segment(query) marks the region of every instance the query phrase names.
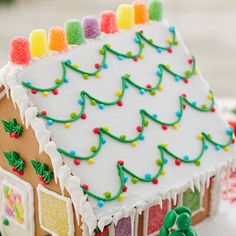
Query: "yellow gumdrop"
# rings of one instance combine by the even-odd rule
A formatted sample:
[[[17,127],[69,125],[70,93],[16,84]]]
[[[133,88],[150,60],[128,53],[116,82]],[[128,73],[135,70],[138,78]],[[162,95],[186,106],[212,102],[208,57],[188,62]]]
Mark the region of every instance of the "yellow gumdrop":
[[[39,30],[34,30],[31,32],[29,37],[30,47],[31,56],[36,57],[42,57],[46,55],[47,55],[48,49],[48,43],[47,36],[45,30],[41,29]]]
[[[132,6],[128,4],[122,4],[118,7],[117,11],[116,16],[117,14],[117,24],[119,29],[129,29],[134,25],[135,19],[135,14],[133,6]]]

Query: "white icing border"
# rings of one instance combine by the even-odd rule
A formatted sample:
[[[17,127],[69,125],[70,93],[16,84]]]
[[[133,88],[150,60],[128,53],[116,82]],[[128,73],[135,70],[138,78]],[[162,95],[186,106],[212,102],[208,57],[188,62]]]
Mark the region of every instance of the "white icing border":
[[[72,203],[70,199],[62,196],[56,193],[49,190],[42,185],[40,183],[37,188],[38,199],[39,219],[40,227],[47,232],[53,235],[54,236],[58,236],[58,235],[45,227],[44,226],[42,222],[41,202],[40,193],[41,192],[61,200],[65,202],[67,207],[68,221],[69,229],[68,236],[73,236],[75,231],[74,226],[73,216]]]
[[[26,229],[28,227],[30,230],[30,234],[33,236],[35,236],[35,231],[34,212],[34,194],[32,186],[29,183],[14,175],[0,167],[0,179],[9,183],[12,185],[13,185],[11,181],[12,180],[13,180],[16,186],[13,187],[17,189],[17,184],[15,183],[20,183],[21,186],[22,184],[27,191],[27,197],[28,201],[26,204],[25,202],[23,203],[29,207],[29,208],[27,220],[29,220],[29,222],[25,223],[25,225],[24,229]],[[0,194],[0,198],[1,198],[3,197]],[[2,217],[2,213],[1,211],[1,215]],[[3,179],[6,178],[7,180]],[[22,191],[23,190],[19,191],[22,192]],[[16,224],[16,222],[13,223]],[[1,226],[2,228],[2,223]],[[22,225],[21,227],[23,228]],[[10,182],[9,180],[10,178]],[[2,199],[1,200],[2,203]],[[18,223],[17,225],[19,225]],[[2,177],[3,176],[5,177]],[[1,184],[2,186],[2,183]]]

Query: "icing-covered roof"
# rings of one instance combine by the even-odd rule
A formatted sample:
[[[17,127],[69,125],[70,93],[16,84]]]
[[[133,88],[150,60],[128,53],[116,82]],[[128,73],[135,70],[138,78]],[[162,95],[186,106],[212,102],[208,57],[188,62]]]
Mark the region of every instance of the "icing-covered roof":
[[[1,71],[1,79],[7,90],[10,88],[13,101],[19,106],[22,118],[26,120],[26,126],[32,125],[40,145],[40,151],[44,150],[51,156],[55,174],[59,177],[62,190],[66,186],[78,211],[92,230],[96,225],[96,220],[99,220],[101,228],[110,222],[112,217],[114,221],[135,207],[140,210],[144,209],[147,205],[165,198],[173,198],[176,202],[177,194],[189,187],[193,189],[194,185],[201,190],[222,167],[232,166],[236,156],[232,129],[224,121],[215,101],[214,95],[198,70],[197,61],[186,48],[178,32],[167,21],[163,20],[158,22],[154,21],[111,35],[103,35],[82,45],[72,47],[66,52],[34,60],[30,64],[24,67],[14,65],[10,63]]]

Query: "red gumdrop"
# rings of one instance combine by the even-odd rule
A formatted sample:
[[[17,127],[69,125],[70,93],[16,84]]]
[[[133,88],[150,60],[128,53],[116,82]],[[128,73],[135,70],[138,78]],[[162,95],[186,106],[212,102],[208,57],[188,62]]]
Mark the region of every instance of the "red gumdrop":
[[[100,16],[100,28],[103,33],[105,33],[109,34],[117,32],[118,30],[116,17],[116,13],[112,11],[103,11]]]
[[[9,58],[12,63],[20,65],[27,65],[31,61],[31,57],[30,50],[29,42],[26,38],[20,37],[16,37],[11,40],[10,45]]]

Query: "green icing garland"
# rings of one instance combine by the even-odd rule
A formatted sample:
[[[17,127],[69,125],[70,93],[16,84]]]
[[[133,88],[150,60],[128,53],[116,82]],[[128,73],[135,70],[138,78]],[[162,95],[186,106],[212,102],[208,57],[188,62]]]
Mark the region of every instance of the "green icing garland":
[[[11,152],[2,152],[3,156],[7,159],[8,163],[12,168],[12,170],[18,174],[19,175],[23,175],[24,171],[25,163],[17,152],[13,151]]]

